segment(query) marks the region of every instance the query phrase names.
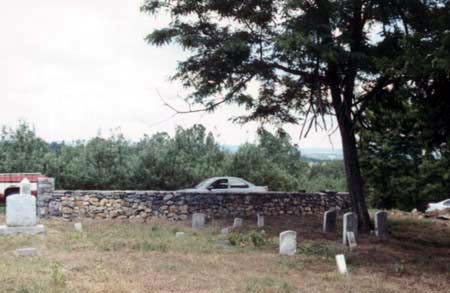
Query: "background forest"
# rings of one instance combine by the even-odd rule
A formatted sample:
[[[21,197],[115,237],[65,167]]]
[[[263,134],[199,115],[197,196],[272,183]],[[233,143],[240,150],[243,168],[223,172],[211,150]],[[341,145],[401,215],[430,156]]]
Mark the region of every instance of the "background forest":
[[[198,125],[186,129],[178,127],[173,137],[164,132],[145,137],[136,142],[128,140],[121,134],[112,134],[107,139],[99,136],[86,141],[49,143],[38,137],[33,129],[26,123],[21,122],[16,128],[3,127],[0,139],[0,173],[19,172],[40,172],[56,179],[57,189],[119,189],[172,190],[191,187],[206,178],[214,176],[235,176],[244,178],[256,184],[269,186],[270,190],[285,191],[318,191],[325,190],[346,191],[345,173],[342,160],[317,161],[313,163],[302,155],[289,136],[282,130],[272,133],[264,129],[259,129],[257,142],[243,144],[234,152],[217,143],[212,133],[207,132],[204,126]],[[415,118],[404,114],[396,119],[395,125],[389,117],[377,128],[390,127],[389,135],[385,132],[365,131],[360,140],[360,154],[369,206],[380,208],[393,208],[410,209],[421,206],[428,201],[444,198],[450,193],[450,155],[446,143],[439,148],[424,149],[421,142],[414,133]],[[408,137],[401,133],[409,133]]]

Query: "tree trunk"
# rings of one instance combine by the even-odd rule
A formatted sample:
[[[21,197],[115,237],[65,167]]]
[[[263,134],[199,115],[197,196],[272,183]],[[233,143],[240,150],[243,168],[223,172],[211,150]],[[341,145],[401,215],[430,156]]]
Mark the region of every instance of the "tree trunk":
[[[347,184],[352,201],[352,208],[358,217],[358,229],[364,232],[369,232],[371,228],[371,223],[363,192],[363,182],[360,170],[354,127],[354,124],[350,117],[343,112],[345,111],[336,111],[341,136],[342,140],[344,160]]]

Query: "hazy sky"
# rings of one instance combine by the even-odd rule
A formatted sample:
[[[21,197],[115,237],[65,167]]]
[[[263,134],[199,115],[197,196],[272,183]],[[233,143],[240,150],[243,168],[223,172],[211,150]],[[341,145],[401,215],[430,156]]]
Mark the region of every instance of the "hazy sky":
[[[147,33],[167,22],[167,17],[154,17],[143,14],[138,10],[143,0],[17,0],[12,1],[0,1],[0,33],[1,37],[0,58],[0,125],[15,126],[20,118],[35,126],[37,133],[46,140],[64,140],[85,139],[94,136],[101,130],[103,135],[108,135],[111,129],[119,128],[129,138],[136,140],[146,133],[150,135],[159,131],[173,133],[176,126],[188,127],[196,123],[201,123],[214,133],[221,143],[234,145],[254,140],[256,124],[240,126],[228,121],[229,117],[238,115],[242,110],[233,106],[227,106],[212,114],[194,114],[173,116],[173,111],[164,105],[157,92],[168,102],[181,108],[186,107],[182,100],[187,91],[168,79],[175,71],[177,61],[187,54],[175,46],[160,48],[150,46],[143,40]],[[331,138],[326,132],[310,134],[308,138],[298,141],[300,126],[285,127],[296,142],[302,147],[340,148],[340,138],[336,132]]]

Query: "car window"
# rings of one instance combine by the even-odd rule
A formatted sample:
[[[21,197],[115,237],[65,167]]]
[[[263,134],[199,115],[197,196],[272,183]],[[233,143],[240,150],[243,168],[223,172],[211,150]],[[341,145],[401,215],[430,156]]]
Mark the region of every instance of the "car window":
[[[245,182],[241,180],[233,178],[232,178],[229,180],[230,188],[249,188],[249,185]]]
[[[228,189],[228,180],[226,179],[219,179],[215,181],[210,185],[210,188],[215,189]]]
[[[450,200],[448,200],[443,203],[445,206],[450,206]]]

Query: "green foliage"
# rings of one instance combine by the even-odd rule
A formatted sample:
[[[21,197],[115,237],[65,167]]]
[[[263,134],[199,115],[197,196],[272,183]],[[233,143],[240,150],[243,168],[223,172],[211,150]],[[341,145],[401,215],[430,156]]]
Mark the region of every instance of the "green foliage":
[[[292,144],[288,135],[281,130],[274,134],[260,128],[258,143],[242,145],[235,154],[225,151],[215,140],[214,136],[200,124],[187,129],[177,128],[175,135],[171,137],[165,133],[158,133],[150,137],[146,136],[136,143],[126,140],[122,134],[115,134],[107,138],[95,137],[87,141],[77,141],[73,143],[47,143],[37,137],[27,124],[21,123],[17,129],[4,129],[0,144],[0,168],[1,172],[41,172],[56,179],[57,187],[65,189],[150,189],[169,190],[192,187],[207,178],[215,176],[234,176],[241,177],[260,185],[267,185],[271,190],[290,191],[308,190],[317,191],[324,189],[345,190],[342,162],[338,161],[324,162],[310,166],[302,160],[301,155],[296,146]]]
[[[230,243],[231,245],[235,246],[244,247],[251,246],[256,247],[260,247],[264,246],[268,242],[264,233],[260,231],[253,230],[251,231],[246,233],[242,233],[238,231],[234,232],[231,233],[227,235],[227,239]]]

